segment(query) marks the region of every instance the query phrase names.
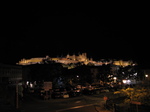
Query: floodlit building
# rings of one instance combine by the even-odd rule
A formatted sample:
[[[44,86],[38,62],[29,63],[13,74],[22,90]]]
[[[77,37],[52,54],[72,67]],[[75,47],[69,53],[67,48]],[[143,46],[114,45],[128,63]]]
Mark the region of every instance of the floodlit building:
[[[16,64],[20,65],[24,65],[39,64],[43,64],[43,63],[45,60],[50,61],[52,61],[56,63],[60,63],[64,65],[62,66],[68,66],[66,65],[72,64],[81,63],[86,65],[89,64],[89,63],[94,65],[95,66],[99,66],[111,64],[116,66],[120,66],[125,67],[130,65],[132,66],[134,65],[133,61],[129,60],[130,61],[118,60],[107,60],[107,61],[103,59],[99,60],[100,61],[95,61],[91,58],[89,58],[87,57],[87,53],[83,53],[81,54],[75,55],[74,53],[73,55],[67,54],[66,56],[62,57],[53,57],[45,56],[47,57],[42,57],[27,59],[23,59]]]
[[[75,55],[69,55],[69,54],[65,57],[57,57],[51,58],[47,56],[45,57],[35,58],[27,59],[23,59],[16,64],[21,65],[26,65],[37,64],[38,63],[40,64],[44,61],[42,60],[46,60],[46,59],[50,61],[53,61],[57,63],[67,64],[74,63],[83,62],[81,63],[88,64],[89,62],[92,63],[97,63],[91,59],[87,58],[87,54],[85,53],[81,53],[83,54]]]
[[[133,65],[133,61],[129,60],[130,61],[117,60],[118,61],[114,61],[113,64],[119,66],[123,66],[123,67],[131,65]]]
[[[27,65],[41,63],[43,60],[44,59],[46,58],[32,58],[30,59],[21,59],[23,60],[19,61],[20,62],[16,64],[23,65]]]

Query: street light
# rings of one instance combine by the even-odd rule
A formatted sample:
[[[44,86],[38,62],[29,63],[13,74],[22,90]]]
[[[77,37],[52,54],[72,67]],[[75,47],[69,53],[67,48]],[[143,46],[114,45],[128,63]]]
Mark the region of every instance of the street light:
[[[127,82],[127,80],[122,80],[122,81],[125,85]]]
[[[149,81],[148,80],[148,75],[146,73],[145,78],[145,80]]]
[[[146,73],[145,78],[146,76],[146,83],[147,81],[149,86],[149,84],[148,75]]]
[[[114,79],[114,83],[116,83],[117,77],[112,78]]]
[[[125,84],[131,84],[131,80],[123,80],[121,81]]]

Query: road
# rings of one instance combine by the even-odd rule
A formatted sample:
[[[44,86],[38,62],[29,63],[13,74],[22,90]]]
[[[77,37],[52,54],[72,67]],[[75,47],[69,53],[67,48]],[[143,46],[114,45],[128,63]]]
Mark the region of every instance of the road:
[[[22,103],[20,107],[21,111],[22,112],[34,112],[32,111],[39,112],[71,112],[69,111],[73,112],[77,112],[75,111],[82,112],[98,112],[97,107],[99,107],[101,103],[104,103],[103,98],[104,95],[101,94],[101,95],[86,96],[84,95],[76,97],[64,99],[54,99],[46,100],[36,99],[38,98],[31,96],[33,95],[25,95],[24,101]]]

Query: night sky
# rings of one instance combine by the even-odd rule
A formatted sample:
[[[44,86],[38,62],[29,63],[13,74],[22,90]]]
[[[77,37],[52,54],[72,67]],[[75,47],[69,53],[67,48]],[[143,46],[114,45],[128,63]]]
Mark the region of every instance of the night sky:
[[[14,64],[23,58],[45,57],[47,54],[51,57],[71,55],[86,52],[89,58],[93,58],[94,60],[107,59],[123,59],[127,60],[131,59],[137,62],[144,67],[150,67],[149,50],[149,44],[147,24],[147,15],[144,10],[133,9],[133,10],[109,10],[96,8],[92,9],[88,8],[84,9],[72,8],[48,8],[37,6],[31,6],[29,7],[20,7],[16,9],[11,7],[3,9],[1,16],[1,40],[0,49],[1,53],[0,58],[0,63]]]

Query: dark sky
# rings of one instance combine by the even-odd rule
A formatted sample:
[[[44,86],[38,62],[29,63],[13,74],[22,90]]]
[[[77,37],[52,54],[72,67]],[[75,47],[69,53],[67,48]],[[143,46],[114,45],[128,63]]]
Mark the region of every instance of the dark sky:
[[[21,58],[45,57],[47,54],[51,57],[60,56],[64,56],[68,54],[76,54],[86,52],[88,56],[96,60],[104,58],[119,59],[130,59],[134,60],[138,62],[143,66],[150,67],[149,60],[149,40],[147,35],[148,33],[146,15],[142,10],[112,10],[107,10],[105,9],[101,10],[97,8],[91,9],[58,8],[48,8],[37,6],[31,6],[27,8],[25,7],[20,7],[16,9],[11,8],[7,8],[3,9],[1,16],[2,17],[1,32],[1,38],[0,51],[1,49],[0,62],[3,63],[14,64],[18,62]]]

